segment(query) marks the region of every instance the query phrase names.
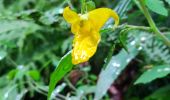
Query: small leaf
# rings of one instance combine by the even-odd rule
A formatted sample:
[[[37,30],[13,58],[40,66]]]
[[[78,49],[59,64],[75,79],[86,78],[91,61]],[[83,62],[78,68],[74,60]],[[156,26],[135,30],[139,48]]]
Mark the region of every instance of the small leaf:
[[[161,15],[168,16],[168,12],[164,5],[163,1],[159,0],[145,0],[147,7],[152,11],[156,13]]]
[[[32,71],[28,71],[28,75],[32,78],[37,81],[40,79],[40,74],[38,70],[30,70]]]
[[[11,80],[13,79],[18,71],[18,69],[14,69],[10,71],[7,76],[8,79]]]
[[[145,72],[139,77],[135,83],[135,84],[144,83],[145,84],[150,82],[158,78],[162,78],[166,76],[170,73],[170,65],[158,65],[160,66],[155,66],[151,69],[150,69]]]
[[[50,100],[51,95],[55,87],[55,86],[57,83],[59,81],[63,78],[65,74],[71,70],[73,66],[72,61],[71,55],[71,51],[69,52],[64,56],[62,57],[57,67],[53,73],[51,74],[49,86],[48,96],[48,100]]]

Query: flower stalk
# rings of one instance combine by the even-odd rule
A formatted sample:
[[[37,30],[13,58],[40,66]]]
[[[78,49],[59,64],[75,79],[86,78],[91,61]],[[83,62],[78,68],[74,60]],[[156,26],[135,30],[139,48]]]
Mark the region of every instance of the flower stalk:
[[[81,14],[84,14],[86,11],[86,0],[81,0]]]

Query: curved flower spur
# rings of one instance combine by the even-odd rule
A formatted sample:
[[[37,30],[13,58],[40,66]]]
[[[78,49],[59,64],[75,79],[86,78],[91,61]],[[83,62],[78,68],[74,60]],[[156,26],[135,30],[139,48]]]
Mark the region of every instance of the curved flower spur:
[[[64,19],[69,23],[71,24],[71,31],[75,36],[73,42],[72,58],[72,62],[73,64],[77,64],[88,61],[90,57],[92,57],[96,51],[98,44],[100,40],[100,34],[99,32],[102,27],[106,22],[108,19],[112,17],[115,21],[115,23],[113,27],[116,27],[119,23],[119,17],[117,13],[111,9],[107,8],[99,8],[91,11],[85,14],[78,14],[70,9],[71,8],[67,7],[64,10],[63,15]]]

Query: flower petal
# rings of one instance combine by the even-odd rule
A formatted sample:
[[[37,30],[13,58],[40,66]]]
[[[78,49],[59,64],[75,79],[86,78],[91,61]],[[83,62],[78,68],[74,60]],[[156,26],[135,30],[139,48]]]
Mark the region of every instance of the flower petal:
[[[79,22],[80,24],[80,20],[76,20],[75,22],[71,24],[71,32],[74,34],[78,34],[80,29]]]
[[[66,21],[71,24],[75,22],[75,21],[80,19],[80,18],[77,13],[73,11],[68,7],[66,7],[63,12],[63,16]]]
[[[89,12],[89,20],[91,20],[93,24],[96,31],[99,31],[100,29],[106,22],[110,17],[114,17],[113,18],[115,21],[115,25],[116,27],[119,23],[119,17],[116,12],[111,9],[107,8],[99,8],[94,10],[93,10]]]
[[[73,43],[72,59],[72,62],[73,64],[77,64],[88,61],[90,57],[92,57],[96,51],[98,43],[99,43],[100,39],[100,34],[98,33],[93,33],[95,32],[91,33],[91,35],[86,34],[84,35],[85,34],[81,35],[83,34],[79,35],[81,34],[75,35],[75,37]]]

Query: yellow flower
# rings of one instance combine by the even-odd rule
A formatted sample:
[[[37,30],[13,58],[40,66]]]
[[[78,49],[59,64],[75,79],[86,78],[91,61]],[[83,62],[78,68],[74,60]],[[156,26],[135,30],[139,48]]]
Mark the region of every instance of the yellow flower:
[[[111,16],[115,21],[115,23],[114,27],[118,25],[119,21],[119,17],[116,12],[111,9],[107,8],[99,8],[91,11],[87,13],[82,15],[83,14],[78,14],[70,9],[71,8],[67,7],[64,9],[63,16],[67,22],[71,24],[71,30],[75,37],[73,41],[72,59],[72,63],[74,64],[78,64],[89,60],[89,58],[93,56],[96,51],[98,44],[100,40],[100,34],[99,32],[101,28]]]

